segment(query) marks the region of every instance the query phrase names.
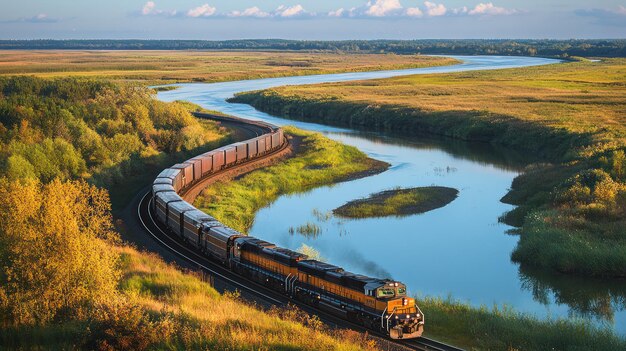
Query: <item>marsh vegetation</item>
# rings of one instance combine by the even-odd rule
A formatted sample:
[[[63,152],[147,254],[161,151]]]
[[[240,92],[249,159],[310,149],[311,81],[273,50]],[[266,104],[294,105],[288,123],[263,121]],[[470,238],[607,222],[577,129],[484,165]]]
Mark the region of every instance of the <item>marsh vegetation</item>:
[[[297,226],[294,228],[295,227],[290,227],[288,232],[292,235],[296,233],[304,236],[310,238],[314,238],[320,235],[321,233],[321,228],[317,225],[316,224],[311,222],[307,222],[306,224]]]
[[[351,201],[333,210],[333,213],[342,217],[353,218],[364,218],[394,216],[403,216],[427,212],[444,206],[453,201],[458,195],[458,190],[451,188],[435,186],[421,187],[403,189],[399,188],[384,191],[372,194],[366,198]]]
[[[621,58],[592,62],[588,61],[516,69],[402,77],[369,81],[285,87],[241,94],[232,101],[249,103],[262,110],[289,118],[371,129],[400,131],[406,134],[428,133],[466,140],[489,142],[540,156],[545,161],[531,166],[512,183],[512,190],[502,200],[519,206],[502,218],[505,222],[519,226],[521,235],[518,247],[513,253],[513,259],[523,264],[564,273],[620,277],[626,276],[626,186],[624,152],[626,148],[626,121],[622,110],[626,103],[626,60]]]
[[[350,55],[337,53],[275,52],[217,52],[193,51],[61,51],[0,51],[0,75],[34,75],[45,78],[60,77],[76,77],[99,78],[117,81],[135,81],[151,84],[160,84],[180,82],[216,82],[249,79],[330,73],[351,72],[425,67],[454,64],[459,61],[450,58],[409,55],[358,54]]]
[[[430,327],[425,331],[426,336],[446,341],[455,345],[462,345],[469,350],[605,350],[617,350],[626,348],[626,339],[617,335],[608,328],[597,327],[582,319],[577,320],[565,319],[540,319],[534,316],[521,313],[508,306],[486,306],[474,307],[469,304],[450,298],[432,297],[417,297],[416,301],[426,313]]]

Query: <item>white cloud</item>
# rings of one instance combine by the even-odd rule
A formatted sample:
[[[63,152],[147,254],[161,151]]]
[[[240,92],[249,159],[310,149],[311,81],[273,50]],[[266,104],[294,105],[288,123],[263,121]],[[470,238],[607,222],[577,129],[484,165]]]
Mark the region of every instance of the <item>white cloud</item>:
[[[432,17],[441,16],[445,15],[447,11],[446,7],[442,4],[437,4],[429,1],[425,1],[424,4],[426,7],[426,13],[430,16]]]
[[[339,8],[339,9],[332,11],[328,12],[327,16],[328,15],[330,17],[342,17],[346,11],[344,8]]]
[[[155,9],[156,5],[155,2],[151,1],[149,1],[144,4],[144,5],[141,12],[144,16],[145,15],[155,14]]]
[[[400,0],[377,0],[373,4],[371,0],[366,5],[367,8],[365,12],[366,15],[377,17],[381,17],[402,9],[403,8],[399,1]]]
[[[141,15],[148,16],[166,16],[173,17],[178,15],[177,10],[167,11],[160,10],[156,8],[156,3],[153,1],[147,1],[143,6],[140,12]]]
[[[259,9],[259,8],[255,6],[246,9],[243,11],[238,11],[236,10],[229,13],[228,16],[233,17],[251,17],[264,18],[270,16],[270,14]]]
[[[449,15],[472,15],[481,16],[514,14],[521,11],[495,6],[492,2],[484,3],[479,3],[473,7],[446,8],[445,4],[426,0],[423,6],[403,7],[400,0],[370,0],[361,6],[349,8],[341,7],[320,15],[322,16],[338,18],[362,18],[366,17],[384,18],[391,17],[395,18],[402,17],[419,18],[427,16],[434,17]],[[280,5],[275,10],[266,12],[255,6],[240,10],[235,10],[228,12],[218,13],[216,7],[211,6],[207,3],[180,13],[175,10],[169,11],[159,10],[155,1],[146,1],[139,12],[134,12],[134,15],[174,17],[186,16],[194,18],[207,17],[221,17],[278,18],[307,18],[317,16],[315,12],[308,12],[301,4],[291,5]],[[616,15],[626,15],[626,7],[618,6],[617,10],[611,11]],[[39,21],[51,21],[43,17]],[[37,21],[34,17],[31,21]]]
[[[289,18],[300,17],[315,16],[315,13],[307,12],[302,5],[298,4],[297,5],[289,6],[281,5],[277,7],[274,11],[268,12],[263,11],[258,7],[256,6],[248,8],[242,11],[237,10],[229,12],[226,16],[231,17],[245,17],[268,18]]]
[[[208,17],[214,15],[216,12],[216,8],[206,4],[201,5],[201,6],[191,9],[187,12],[187,16],[190,17],[196,18],[201,17]]]
[[[464,6],[460,8],[455,8],[451,10],[452,13],[456,15],[461,14],[466,14],[468,12],[468,8],[465,6]]]
[[[306,12],[302,5],[298,4],[299,5],[290,6],[280,5],[274,12],[275,16],[282,17],[291,17],[300,16],[306,14]]]
[[[412,8],[407,8],[405,14],[410,17],[421,17],[423,16],[423,12],[420,8],[416,7]]]
[[[467,13],[470,15],[508,15],[516,13],[517,11],[513,9],[507,9],[502,7],[498,7],[494,5],[495,4],[491,3],[481,3],[477,4],[474,8]]]
[[[18,21],[19,22],[42,23],[52,23],[59,22],[59,19],[54,18],[50,18],[47,14],[43,13],[41,13],[37,15],[29,18],[24,18]]]
[[[626,7],[620,5],[619,7],[618,5],[618,9],[615,12],[618,14],[622,15],[626,15]]]

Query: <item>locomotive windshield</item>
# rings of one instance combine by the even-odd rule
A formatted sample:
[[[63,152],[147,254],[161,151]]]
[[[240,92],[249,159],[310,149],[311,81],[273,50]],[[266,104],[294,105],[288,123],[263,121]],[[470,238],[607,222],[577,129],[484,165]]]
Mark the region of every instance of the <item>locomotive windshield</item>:
[[[406,294],[406,289],[404,287],[401,287],[397,288],[397,295],[400,296],[405,296]]]
[[[381,288],[377,290],[377,297],[391,297],[395,296],[395,289],[393,288]]]

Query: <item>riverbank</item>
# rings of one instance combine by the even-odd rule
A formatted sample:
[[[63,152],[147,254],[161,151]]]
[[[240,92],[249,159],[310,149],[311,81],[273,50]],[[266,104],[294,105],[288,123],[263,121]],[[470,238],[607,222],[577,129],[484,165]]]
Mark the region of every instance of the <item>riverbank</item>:
[[[427,212],[444,206],[453,201],[458,195],[458,190],[451,188],[435,186],[403,189],[394,189],[372,194],[367,198],[351,201],[333,210],[333,214],[347,218],[365,218],[395,216],[403,216]]]
[[[626,169],[623,152],[626,148],[626,122],[620,108],[626,105],[625,59],[607,59],[600,62],[579,62],[505,70],[415,76],[357,82],[285,87],[240,94],[231,101],[248,103],[261,110],[287,118],[377,130],[399,131],[405,134],[428,133],[466,140],[487,142],[506,146],[542,157],[546,162],[530,167],[512,183],[512,191],[502,200],[519,206],[503,217],[504,221],[520,227],[520,242],[512,257],[523,265],[573,274],[619,277],[626,275],[626,237],[622,229],[626,224]]]
[[[285,133],[290,139],[294,152],[292,156],[279,164],[251,172],[240,177],[234,182],[218,182],[203,191],[195,200],[194,206],[210,214],[227,225],[245,233],[252,225],[257,211],[268,205],[281,195],[302,192],[315,187],[364,177],[385,171],[390,166],[386,163],[368,158],[365,154],[355,148],[331,140],[318,133],[309,132],[290,127],[285,127]]]
[[[455,300],[449,297],[445,299],[438,297],[419,297],[415,299],[425,314],[427,322],[425,330],[425,336],[429,337],[455,345],[460,345],[468,350],[500,350],[504,351],[515,350],[526,350],[530,351],[539,350],[621,350],[626,348],[626,339],[622,336],[618,336],[608,328],[597,327],[582,319],[574,321],[563,319],[540,319],[536,317],[518,312],[508,306],[477,307]]]

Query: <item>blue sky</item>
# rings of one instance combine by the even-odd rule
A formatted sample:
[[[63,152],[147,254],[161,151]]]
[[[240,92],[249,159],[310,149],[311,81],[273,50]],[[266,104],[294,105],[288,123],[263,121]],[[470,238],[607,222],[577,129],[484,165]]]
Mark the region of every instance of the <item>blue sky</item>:
[[[253,38],[318,39],[388,39],[467,38],[626,38],[626,0],[598,0],[594,1],[572,0],[509,0],[436,0],[428,1],[406,0],[354,0],[342,1],[320,0],[258,0],[254,1],[232,0],[115,0],[103,1],[81,0],[0,0],[0,39],[66,38],[93,39],[207,39],[211,40]]]

